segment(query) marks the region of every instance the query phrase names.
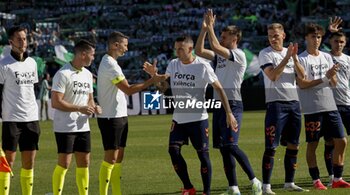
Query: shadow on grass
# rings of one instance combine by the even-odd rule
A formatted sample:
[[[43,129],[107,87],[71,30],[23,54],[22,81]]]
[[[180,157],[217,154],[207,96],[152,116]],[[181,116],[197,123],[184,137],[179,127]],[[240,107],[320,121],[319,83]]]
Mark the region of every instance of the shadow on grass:
[[[308,178],[298,178],[298,180],[294,183],[299,186],[306,189],[312,189],[313,187],[311,177],[306,177]],[[146,193],[130,194],[133,195],[166,195],[181,194],[181,191],[173,191],[175,192],[155,193]],[[247,194],[251,193],[251,186],[249,185],[244,185],[240,186],[239,185],[240,192],[243,194]],[[211,190],[211,194],[213,194],[213,195],[222,193],[227,190],[227,187],[218,187],[216,188],[212,188]],[[277,184],[270,184],[272,185],[272,189],[277,191],[278,190],[283,190],[284,184],[285,183],[279,183]],[[329,178],[327,177],[321,177],[321,181],[326,185],[328,184],[329,180]],[[343,179],[348,182],[350,182],[350,175],[343,175]],[[199,193],[201,193],[201,191],[197,191],[197,195]]]

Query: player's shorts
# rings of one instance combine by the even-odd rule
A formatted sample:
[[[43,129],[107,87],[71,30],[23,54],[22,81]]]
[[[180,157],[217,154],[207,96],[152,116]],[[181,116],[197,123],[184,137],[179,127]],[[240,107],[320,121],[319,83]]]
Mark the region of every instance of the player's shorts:
[[[323,112],[312,114],[311,114],[304,115],[305,119],[305,121],[306,142],[312,142],[319,141],[319,139],[323,136],[326,141],[330,140],[333,138],[344,138],[345,136],[344,129],[342,124],[341,117],[338,111],[332,111],[328,112]]]
[[[214,148],[218,148],[229,145],[238,145],[238,141],[240,132],[242,116],[243,112],[243,105],[242,101],[234,101],[230,100],[229,103],[232,112],[238,123],[238,131],[236,132],[231,129],[232,128],[227,128],[226,119],[226,114],[225,110],[223,106],[220,107],[222,108],[214,109],[213,112],[213,146]]]
[[[115,150],[121,147],[123,148],[126,147],[127,138],[128,132],[128,118],[126,117],[123,117],[119,118],[97,118],[99,128],[101,133],[104,149],[105,150]]]
[[[337,105],[338,111],[342,119],[342,122],[344,126],[346,129],[347,135],[350,135],[350,106],[344,105]]]
[[[301,120],[300,103],[297,101],[276,101],[267,103],[267,107],[265,119],[265,147],[267,148],[274,149],[280,144],[284,146],[288,143],[296,145],[299,145],[299,140],[301,129]]]
[[[82,152],[89,153],[91,150],[91,146],[90,131],[87,131],[83,132],[77,132],[67,133],[55,132],[55,136],[56,140],[57,148],[58,153],[65,153]]]
[[[20,151],[29,151],[38,150],[38,144],[40,133],[40,129],[39,122],[37,121],[32,121],[30,122],[3,122],[2,129],[2,147],[4,150],[15,151],[17,150],[17,145],[19,145]]]
[[[169,146],[173,145],[177,145],[181,146],[185,144],[188,145],[188,140],[190,139],[193,146],[197,151],[208,151],[209,149],[209,138],[208,121],[206,118],[205,120],[186,123],[180,124],[173,120],[171,125],[169,141]]]

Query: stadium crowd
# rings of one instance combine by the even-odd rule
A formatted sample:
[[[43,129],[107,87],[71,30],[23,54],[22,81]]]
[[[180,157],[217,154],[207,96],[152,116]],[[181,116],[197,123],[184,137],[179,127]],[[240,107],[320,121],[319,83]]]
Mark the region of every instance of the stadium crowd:
[[[307,162],[314,189],[327,190],[326,186],[321,183],[315,153],[320,137],[325,137],[325,160],[332,188],[350,188],[350,184],[343,180],[344,155],[347,142],[341,118],[348,114],[350,96],[349,85],[348,62],[346,39],[349,25],[346,10],[350,5],[349,1],[314,1],[309,4],[299,1],[260,0],[255,2],[239,1],[235,4],[224,1],[118,1],[98,3],[91,0],[68,0],[60,2],[48,1],[15,2],[2,4],[0,38],[1,44],[9,43],[12,47],[0,62],[0,86],[2,91],[3,147],[10,167],[14,162],[18,143],[22,154],[21,185],[23,194],[31,194],[33,181],[33,167],[40,134],[37,112],[35,83],[44,78],[46,93],[52,89],[52,106],[56,109],[53,123],[58,152],[58,163],[53,174],[53,194],[61,194],[64,184],[64,179],[74,153],[77,160],[76,181],[80,194],[87,194],[89,184],[90,138],[89,115],[97,114],[105,152],[100,171],[100,194],[107,194],[110,181],[114,194],[120,194],[120,172],[128,130],[126,95],[137,93],[154,84],[159,88],[165,87],[165,80],[170,78],[170,85],[176,102],[180,96],[188,100],[205,100],[206,84],[211,84],[215,90],[214,97],[220,97],[221,107],[214,111],[213,123],[214,147],[219,148],[223,158],[225,172],[229,185],[224,195],[240,194],[235,173],[235,159],[239,162],[251,182],[253,194],[274,194],[270,182],[275,152],[278,145],[287,146],[284,162],[286,175],[284,189],[291,191],[307,191],[294,183],[301,126],[301,106],[304,115],[307,146]],[[240,48],[259,53],[259,62],[264,80],[266,100],[265,137],[265,149],[262,165],[263,177],[262,182],[256,178],[246,155],[238,146],[238,140],[243,107],[240,89],[247,64],[244,52]],[[196,190],[190,181],[185,160],[181,154],[181,147],[191,139],[200,161],[204,195],[210,195],[211,169],[208,148],[208,115],[206,110],[182,112],[175,107],[168,147],[174,169],[184,185],[182,195],[195,195]],[[62,45],[75,52],[71,61],[60,68],[56,61],[57,55],[56,46]],[[0,189],[9,194],[10,173],[0,172]],[[37,70],[36,61],[27,55],[43,58],[47,63],[41,71]],[[97,76],[98,96],[101,106],[94,103],[93,86]],[[325,34],[325,27],[332,33],[322,46],[320,41]],[[51,88],[49,84],[50,76],[54,77]],[[145,61],[158,62],[157,67]],[[214,30],[221,30],[219,39]],[[196,45],[191,37],[198,37]],[[194,90],[193,86],[197,86],[201,92]],[[286,47],[283,42],[291,42]],[[343,85],[337,88],[337,82]],[[348,130],[347,121],[343,121]]]
[[[146,75],[141,73],[141,64],[146,60],[157,58],[160,71],[165,71],[166,65],[173,57],[173,45],[174,37],[184,33],[196,37],[200,29],[200,23],[206,8],[212,8],[218,16],[216,28],[220,29],[229,24],[235,24],[243,30],[243,35],[241,46],[250,50],[255,54],[267,44],[266,35],[266,25],[272,21],[281,23],[288,28],[286,41],[298,42],[300,46],[304,47],[302,36],[303,23],[317,21],[327,25],[329,15],[338,15],[344,18],[343,28],[348,29],[347,14],[346,10],[350,5],[345,1],[318,1],[310,2],[283,0],[285,1],[261,0],[252,2],[246,1],[237,1],[233,3],[224,0],[216,1],[207,0],[167,1],[106,1],[102,3],[90,0],[44,1],[39,0],[26,2],[22,1],[15,1],[1,4],[0,12],[15,15],[15,17],[2,16],[0,22],[0,44],[7,45],[6,28],[14,24],[19,24],[26,27],[29,32],[29,53],[44,58],[48,66],[56,66],[51,63],[54,54],[54,45],[63,44],[70,52],[75,42],[82,38],[87,38],[96,42],[96,58],[91,70],[96,74],[97,68],[95,68],[101,59],[106,47],[104,43],[109,33],[116,29],[130,36],[130,50],[121,60],[121,64],[126,66],[126,73],[132,83],[145,79]],[[57,69],[50,72],[51,77]]]

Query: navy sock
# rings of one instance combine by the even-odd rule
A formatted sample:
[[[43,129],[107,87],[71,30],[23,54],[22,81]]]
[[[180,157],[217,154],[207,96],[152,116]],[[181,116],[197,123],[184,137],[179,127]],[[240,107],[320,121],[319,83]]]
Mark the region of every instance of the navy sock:
[[[343,173],[343,166],[341,165],[335,165],[334,163],[333,167],[334,175],[335,178],[341,178]]]
[[[209,156],[209,152],[207,151],[197,151],[197,154],[201,162],[201,173],[203,185],[203,193],[207,194],[208,195],[210,194],[211,174],[212,176],[211,164]]]
[[[334,145],[325,145],[324,154],[324,159],[328,173],[328,175],[332,175],[334,174],[333,171],[333,165],[332,158],[334,149]]]
[[[181,149],[178,147],[169,147],[169,153],[171,157],[172,162],[174,169],[181,180],[183,184],[185,189],[189,189],[193,188],[193,186],[190,181],[187,169],[187,165],[184,159],[181,154]]]
[[[250,180],[251,180],[256,177],[255,176],[255,175],[249,161],[247,156],[246,155],[238,146],[239,145],[234,145],[229,148],[232,148],[231,151],[232,154],[240,165],[244,171],[247,175],[249,179]]]
[[[313,180],[315,180],[320,179],[319,172],[319,171],[318,167],[313,167],[315,168],[309,168],[309,173]]]
[[[227,147],[221,147],[220,150],[223,160],[225,174],[228,181],[229,186],[238,186],[238,184],[236,174],[236,163],[234,158],[232,154],[231,156],[230,149]]]
[[[290,183],[294,181],[294,177],[297,164],[297,156],[298,150],[296,150],[286,149],[286,152],[284,158],[285,176],[285,181],[286,183]]]
[[[271,149],[265,149],[264,155],[263,158],[262,166],[263,182],[265,184],[270,184],[270,180],[274,163],[274,160],[275,150]]]

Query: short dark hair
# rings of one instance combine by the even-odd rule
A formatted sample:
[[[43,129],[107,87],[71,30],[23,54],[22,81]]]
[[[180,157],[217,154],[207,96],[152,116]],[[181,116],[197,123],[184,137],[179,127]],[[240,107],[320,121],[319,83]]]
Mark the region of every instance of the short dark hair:
[[[111,33],[108,37],[108,45],[112,44],[116,42],[120,42],[123,39],[129,39],[129,37],[118,31],[115,31]]]
[[[324,28],[321,25],[313,23],[310,23],[306,25],[305,30],[305,36],[309,35],[310,34],[320,33],[323,37],[325,34]]]
[[[189,43],[193,45],[193,40],[191,36],[189,35],[182,35],[178,37],[177,37],[175,41],[176,42],[182,42]]]
[[[8,34],[9,40],[10,38],[11,40],[16,32],[24,31],[27,30],[23,27],[19,26],[15,26],[11,27],[7,32],[7,36]]]
[[[237,37],[237,43],[241,40],[242,34],[242,33],[241,29],[237,26],[233,25],[231,25],[224,27],[222,30],[222,32],[227,32],[231,35],[236,35]]]
[[[340,31],[336,32],[334,32],[330,34],[329,39],[332,39],[334,37],[345,37],[347,40],[346,34],[344,32]]]
[[[95,45],[92,43],[86,40],[83,39],[79,41],[79,42],[75,44],[74,48],[74,52],[75,54],[81,52],[85,52],[90,51],[90,50],[95,48]]]

